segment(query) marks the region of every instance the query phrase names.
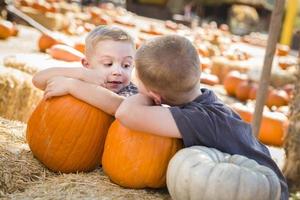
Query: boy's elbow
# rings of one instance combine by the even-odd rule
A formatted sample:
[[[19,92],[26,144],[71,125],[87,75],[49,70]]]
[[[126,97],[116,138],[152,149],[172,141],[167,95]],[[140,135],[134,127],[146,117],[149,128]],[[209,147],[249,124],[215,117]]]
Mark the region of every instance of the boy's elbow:
[[[121,122],[123,121],[124,117],[124,109],[121,108],[120,110],[120,108],[116,110],[115,114],[115,118]]]
[[[121,123],[125,126],[129,128],[131,127],[130,118],[130,117],[126,111],[126,109],[123,109],[122,107],[118,109],[117,110],[115,113],[115,118]]]
[[[38,79],[37,76],[33,76],[32,81],[33,85],[36,87],[40,89],[42,89]]]

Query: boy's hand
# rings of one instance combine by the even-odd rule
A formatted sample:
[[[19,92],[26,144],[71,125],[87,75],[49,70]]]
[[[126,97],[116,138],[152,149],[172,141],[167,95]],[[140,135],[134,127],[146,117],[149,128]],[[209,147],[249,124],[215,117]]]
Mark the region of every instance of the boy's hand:
[[[82,80],[86,82],[102,86],[103,87],[105,87],[106,82],[106,78],[103,72],[99,71],[99,70],[84,68],[82,76]]]
[[[48,80],[47,83],[44,94],[44,98],[47,99],[48,99],[55,96],[62,96],[68,94],[69,92],[70,87],[72,83],[72,78],[63,77],[61,76],[56,76],[58,77],[54,77]]]

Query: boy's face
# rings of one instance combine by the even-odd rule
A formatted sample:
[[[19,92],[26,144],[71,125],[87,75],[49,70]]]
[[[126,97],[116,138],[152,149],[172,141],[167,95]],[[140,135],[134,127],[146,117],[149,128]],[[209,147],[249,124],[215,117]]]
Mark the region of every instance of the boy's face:
[[[91,53],[86,57],[87,63],[86,67],[96,70],[103,74],[105,78],[106,88],[112,91],[117,92],[121,89],[129,84],[130,82],[131,73],[133,68],[133,60],[135,52],[133,45],[129,42],[108,40],[98,41]]]

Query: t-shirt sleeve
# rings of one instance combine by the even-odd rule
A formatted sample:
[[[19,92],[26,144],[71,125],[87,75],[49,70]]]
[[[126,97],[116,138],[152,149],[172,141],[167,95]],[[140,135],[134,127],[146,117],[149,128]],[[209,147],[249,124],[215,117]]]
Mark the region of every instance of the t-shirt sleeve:
[[[186,147],[190,146],[203,144],[204,141],[213,140],[211,139],[215,136],[211,135],[209,136],[211,137],[207,137],[206,134],[202,134],[201,128],[202,130],[207,129],[204,124],[210,123],[208,119],[207,119],[198,112],[193,112],[188,109],[184,109],[177,107],[171,107],[169,108],[174,119],[178,129],[181,134],[183,140]],[[211,126],[206,126],[209,127]]]
[[[138,93],[138,88],[132,83],[129,84],[129,85],[121,89],[117,94],[122,95],[120,96],[128,97]]]
[[[225,114],[221,112],[218,113],[205,110],[189,108],[171,107],[170,106],[170,110],[178,128],[182,136],[185,146],[202,145],[215,148],[222,149],[227,148],[231,145],[232,139],[237,140],[235,143],[241,144],[242,138],[248,140],[246,135],[243,135],[251,130],[250,126],[238,119],[234,119],[234,117],[229,114]],[[235,136],[236,131],[241,132],[240,137]],[[238,130],[234,130],[232,129],[240,129]]]

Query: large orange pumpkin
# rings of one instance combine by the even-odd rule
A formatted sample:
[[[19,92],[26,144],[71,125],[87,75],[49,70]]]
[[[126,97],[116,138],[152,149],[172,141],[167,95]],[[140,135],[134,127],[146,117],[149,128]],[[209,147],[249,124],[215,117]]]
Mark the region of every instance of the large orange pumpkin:
[[[163,137],[151,134],[141,132],[133,131],[125,127],[119,122],[116,119],[112,124],[108,132],[105,144],[102,160],[102,166],[104,171],[112,181],[124,187],[133,188],[143,188],[147,187],[156,188],[164,187],[166,184],[166,172],[169,161],[172,157],[182,146],[181,140],[172,138]]]
[[[89,171],[95,169],[96,166],[100,164],[99,158],[102,154],[105,140],[108,129],[113,120],[113,117],[90,105],[68,95],[68,96],[57,97],[49,100],[42,100],[32,114],[28,122],[26,138],[30,148],[35,157],[51,170],[56,171],[64,172],[66,173],[80,171]]]
[[[288,119],[284,114],[277,112],[264,112],[258,136],[258,139],[263,143],[268,145],[281,146],[283,145],[284,140],[286,136],[286,132],[288,124]],[[249,123],[251,123],[253,116],[254,110],[243,105],[239,104],[233,104],[232,107],[235,111],[237,111],[243,120]]]

